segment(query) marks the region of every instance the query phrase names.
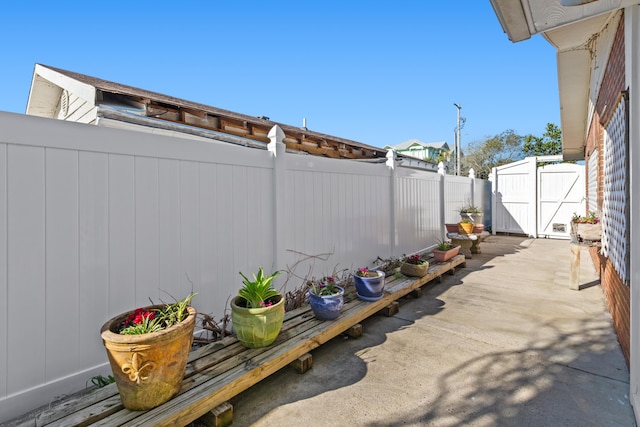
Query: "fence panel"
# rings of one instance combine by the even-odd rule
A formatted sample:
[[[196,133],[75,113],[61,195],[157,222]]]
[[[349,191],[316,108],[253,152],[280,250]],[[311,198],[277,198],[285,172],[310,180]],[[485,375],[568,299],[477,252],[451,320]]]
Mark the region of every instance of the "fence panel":
[[[334,268],[352,270],[360,266],[370,266],[378,256],[389,256],[390,200],[390,171],[384,164],[372,164],[304,156],[288,156],[286,164],[286,189],[285,193],[287,222],[291,227],[287,230],[285,242],[285,267],[291,268],[296,264],[295,274],[303,277],[311,271],[313,275],[319,277],[333,272]],[[302,278],[298,277],[286,286],[300,286]]]
[[[440,193],[441,178],[439,174],[418,173],[413,170],[399,168],[396,186],[396,224],[396,246],[403,251],[398,250],[393,255],[397,257],[405,253],[411,253],[427,247],[442,238],[442,225],[440,215],[441,206]]]
[[[270,271],[292,267],[302,256],[332,254],[328,258],[306,260],[295,273],[305,275],[311,266],[315,275],[329,274],[337,264],[339,270],[372,265],[377,257],[401,256],[430,246],[443,236],[442,213],[457,223],[457,208],[471,199],[486,201],[469,178],[440,175],[388,165],[281,153],[282,157],[264,150],[44,119],[0,112],[0,312],[4,321],[0,325],[0,422],[50,401],[54,397],[81,389],[92,376],[110,373],[98,331],[108,318],[149,302],[185,297],[191,291],[199,293],[193,303],[197,310],[220,319],[241,282],[238,272],[253,273],[261,266]],[[446,182],[445,201],[441,201],[441,181]],[[292,288],[301,284],[299,277],[286,285]]]
[[[445,198],[444,207],[445,223],[458,223],[460,220],[460,208],[473,202],[474,197],[471,184],[471,180],[467,177],[459,176],[451,176],[447,175],[445,178]]]
[[[478,206],[482,210],[483,214],[482,221],[485,226],[491,226],[492,222],[492,201],[491,196],[492,186],[491,181],[488,180],[476,179],[474,183],[474,205]]]

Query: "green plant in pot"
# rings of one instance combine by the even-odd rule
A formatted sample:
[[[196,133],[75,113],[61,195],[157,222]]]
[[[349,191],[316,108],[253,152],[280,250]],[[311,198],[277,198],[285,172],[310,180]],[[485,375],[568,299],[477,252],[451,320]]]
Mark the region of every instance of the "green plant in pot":
[[[385,276],[385,272],[381,270],[375,269],[371,270],[365,267],[357,269],[353,277],[353,282],[355,286],[358,298],[359,298],[365,301],[376,301],[380,299],[384,296]]]
[[[269,275],[265,275],[264,270],[261,266],[258,273],[253,275],[252,280],[240,272],[243,279],[243,286],[231,303],[233,329],[239,341],[247,347],[252,348],[264,347],[272,344],[278,336],[282,327],[285,312],[283,295],[273,287],[273,280],[281,271],[277,271]]]
[[[160,405],[175,396],[180,390],[193,340],[196,315],[196,310],[189,305],[195,293],[183,299],[170,304],[151,305],[118,315],[105,323],[101,330],[101,334],[118,390],[124,407],[131,410],[147,410]]]
[[[470,203],[461,207],[459,211],[461,219],[468,219],[472,222],[477,224],[481,223],[483,214],[481,209],[477,206]]]
[[[438,243],[433,251],[435,261],[439,262],[443,262],[448,260],[459,254],[460,246],[455,246],[449,241],[440,241],[439,239]]]
[[[595,212],[590,212],[587,216],[582,216],[574,213],[571,219],[571,235],[580,242],[585,241],[600,241],[602,238],[602,227],[600,219]]]
[[[459,227],[459,233],[462,234],[472,234],[473,232],[474,223],[469,219],[464,218],[460,221],[458,225]]]
[[[335,319],[339,316],[344,303],[344,288],[337,285],[337,278],[334,276],[326,276],[319,280],[313,279],[309,281],[309,303],[313,312],[317,319],[322,320],[331,320]]]

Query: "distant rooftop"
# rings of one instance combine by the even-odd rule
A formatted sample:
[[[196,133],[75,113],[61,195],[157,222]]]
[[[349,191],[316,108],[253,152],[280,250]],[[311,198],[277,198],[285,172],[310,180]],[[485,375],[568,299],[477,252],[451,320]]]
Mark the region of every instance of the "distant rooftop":
[[[443,141],[439,142],[426,143],[417,139],[412,139],[405,141],[395,145],[386,146],[385,148],[392,148],[396,150],[405,150],[411,147],[416,145],[443,150],[449,150],[449,147],[447,143]]]

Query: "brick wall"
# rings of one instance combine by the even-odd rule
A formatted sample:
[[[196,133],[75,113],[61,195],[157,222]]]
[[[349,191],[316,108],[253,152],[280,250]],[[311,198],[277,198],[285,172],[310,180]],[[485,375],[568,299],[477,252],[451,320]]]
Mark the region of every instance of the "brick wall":
[[[629,366],[630,358],[630,288],[623,283],[610,262],[609,259],[599,254],[598,248],[590,248],[590,253],[596,268],[600,274],[601,286],[606,299],[609,310],[612,316],[614,327],[628,367]]]
[[[624,19],[621,19],[619,22],[601,86],[598,94],[598,98],[596,104],[596,110],[600,118],[600,123],[604,124],[608,122],[613,113],[616,102],[621,93],[625,88],[625,68]]]
[[[624,23],[624,19],[620,19],[596,104],[596,110],[590,126],[586,144],[587,159],[595,148],[599,154],[597,194],[597,206],[601,210],[603,199],[604,165],[604,129],[614,111],[621,92],[625,89]],[[611,314],[618,339],[628,367],[630,359],[630,289],[622,281],[609,260],[598,252],[598,248],[591,248],[590,253],[594,263],[600,274],[601,285]]]

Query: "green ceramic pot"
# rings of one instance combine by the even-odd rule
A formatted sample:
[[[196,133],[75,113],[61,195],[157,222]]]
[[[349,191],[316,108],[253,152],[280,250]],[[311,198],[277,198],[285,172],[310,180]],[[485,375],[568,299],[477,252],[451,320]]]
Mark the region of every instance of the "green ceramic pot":
[[[282,327],[285,312],[284,305],[284,298],[280,295],[278,295],[273,305],[267,307],[253,308],[247,308],[243,306],[244,299],[237,295],[231,302],[233,330],[240,342],[248,348],[256,348],[268,346],[274,342],[278,336]]]

